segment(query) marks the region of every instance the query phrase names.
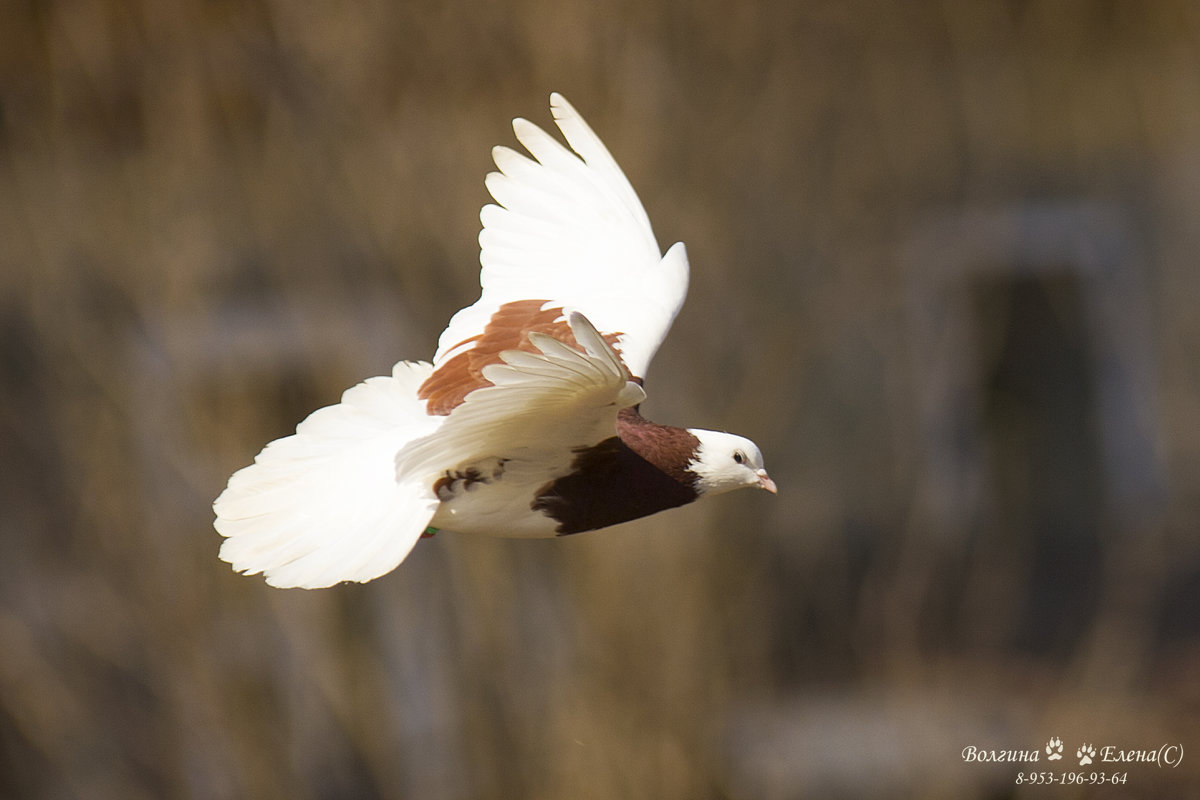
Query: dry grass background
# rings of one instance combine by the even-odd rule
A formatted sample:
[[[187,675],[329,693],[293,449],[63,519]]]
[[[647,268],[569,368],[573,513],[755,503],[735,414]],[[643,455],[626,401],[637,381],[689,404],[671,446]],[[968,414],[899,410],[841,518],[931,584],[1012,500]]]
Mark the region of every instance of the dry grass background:
[[[1190,2],[538,2],[61,2],[6,5],[0,46],[0,796],[19,798],[661,798],[1182,796],[1200,786],[1200,639],[1200,270],[1200,14]],[[734,429],[762,443],[781,496],[731,496],[606,532],[553,542],[427,539],[396,573],[371,584],[308,593],[274,591],[218,562],[209,505],[230,473],[309,412],[398,358],[427,358],[447,317],[477,296],[476,222],[491,145],[511,142],[511,116],[547,123],[551,89],[570,97],[606,141],[641,194],[663,244],[685,239],[694,265],[690,299],[650,376],[648,414],[661,421]],[[1188,755],[1176,771],[1133,764],[1120,791],[1014,786],[1015,766],[962,762],[963,747],[1039,749],[1050,736],[1141,749],[1181,741]]]

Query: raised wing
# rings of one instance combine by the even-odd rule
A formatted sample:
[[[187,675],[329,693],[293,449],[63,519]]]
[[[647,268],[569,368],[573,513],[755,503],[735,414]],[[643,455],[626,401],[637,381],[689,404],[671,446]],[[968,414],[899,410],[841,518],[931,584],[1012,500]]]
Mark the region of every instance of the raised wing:
[[[480,337],[499,310],[514,303],[541,300],[546,306],[585,313],[598,330],[613,337],[620,356],[632,374],[642,378],[685,298],[689,267],[682,242],[661,254],[646,214],[634,190],[601,141],[568,102],[558,93],[551,95],[551,108],[556,122],[574,153],[534,124],[522,119],[513,120],[514,133],[533,159],[501,145],[492,151],[499,172],[490,173],[485,183],[497,203],[485,206],[481,213],[481,299],[456,314],[440,338],[434,364],[437,369],[456,356],[475,348]]]
[[[618,411],[641,402],[646,395],[608,343],[582,314],[571,313],[569,323],[576,346],[572,346],[549,334],[536,332],[528,334],[532,352],[521,349],[501,351],[498,361],[482,368],[488,384],[471,392],[452,411],[435,433],[411,444],[396,456],[397,475],[431,476],[455,464],[492,456],[558,457],[569,463],[578,449],[592,446],[615,435]]]

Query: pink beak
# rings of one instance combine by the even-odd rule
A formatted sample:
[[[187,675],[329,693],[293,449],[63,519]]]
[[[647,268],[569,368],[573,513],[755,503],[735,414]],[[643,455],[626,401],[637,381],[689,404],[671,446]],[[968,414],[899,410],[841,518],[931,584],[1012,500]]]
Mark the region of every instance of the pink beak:
[[[759,487],[773,494],[777,494],[777,487],[774,481],[769,476],[766,471],[761,469],[756,472],[759,479]]]

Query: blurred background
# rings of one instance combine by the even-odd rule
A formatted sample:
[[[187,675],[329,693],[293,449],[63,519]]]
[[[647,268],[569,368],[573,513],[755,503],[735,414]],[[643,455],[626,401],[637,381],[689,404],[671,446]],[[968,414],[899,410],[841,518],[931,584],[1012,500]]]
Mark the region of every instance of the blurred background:
[[[1200,17],[1194,2],[592,2],[59,1],[8,3],[0,33],[0,790],[2,798],[411,798],[1184,797],[1200,788]],[[761,444],[781,494],[738,493],[607,531],[554,541],[428,538],[396,572],[372,583],[312,592],[273,590],[219,562],[210,505],[231,472],[347,387],[403,358],[428,358],[449,315],[478,296],[477,232],[491,145],[513,143],[512,116],[548,125],[549,92],[563,91],[604,139],[641,195],[663,246],[686,240],[694,272],[689,300],[649,375],[647,415],[661,422],[736,430]],[[1080,771],[1127,772],[1118,788],[1018,786],[1019,769],[1071,771],[1081,743],[1141,751],[1182,744],[1182,766],[1096,764]],[[1040,764],[964,762],[966,749],[1042,751]],[[1045,761],[1050,737],[1066,742],[1064,760]]]

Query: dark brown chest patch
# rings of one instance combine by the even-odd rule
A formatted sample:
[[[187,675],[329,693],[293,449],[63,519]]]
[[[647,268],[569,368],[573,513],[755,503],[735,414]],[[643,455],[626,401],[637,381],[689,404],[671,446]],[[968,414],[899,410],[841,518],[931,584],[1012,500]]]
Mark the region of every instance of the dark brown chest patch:
[[[641,418],[634,409],[626,409],[618,423],[618,435],[579,452],[571,473],[544,486],[532,502],[531,508],[546,514],[558,522],[557,532],[562,535],[593,530],[646,516],[691,502],[698,496],[694,487],[695,477],[686,467],[698,443],[686,430],[657,425]]]

